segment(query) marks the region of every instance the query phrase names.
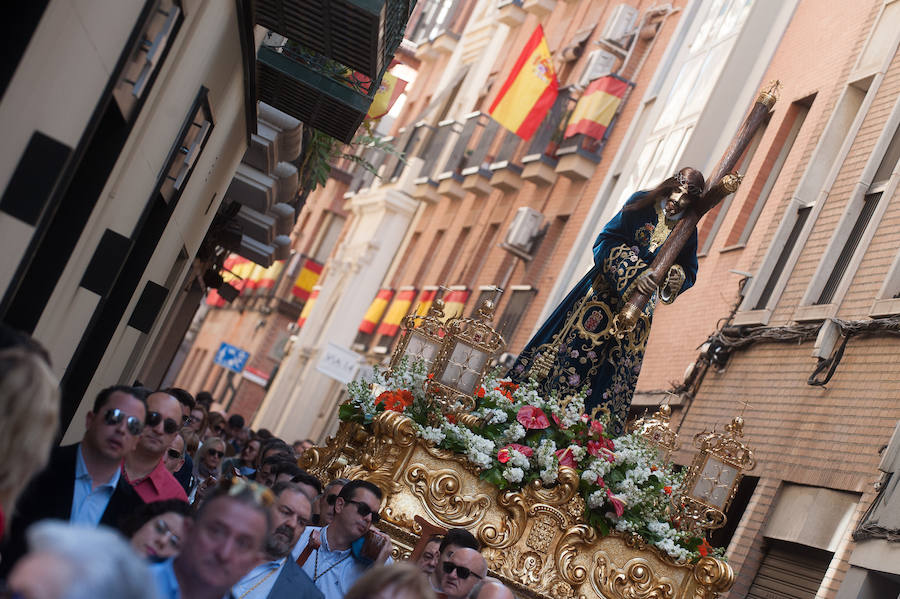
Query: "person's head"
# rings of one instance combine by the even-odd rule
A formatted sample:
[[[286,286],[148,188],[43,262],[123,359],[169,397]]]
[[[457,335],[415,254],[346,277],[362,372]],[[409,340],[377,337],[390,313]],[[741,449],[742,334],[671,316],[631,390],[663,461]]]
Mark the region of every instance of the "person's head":
[[[197,456],[197,460],[203,467],[207,475],[218,475],[225,452],[225,442],[221,439],[217,437],[210,437],[199,450]]]
[[[681,213],[693,202],[699,199],[703,192],[705,182],[702,174],[697,170],[690,167],[685,167],[673,176],[673,185],[668,194],[664,210],[668,217],[672,217]]]
[[[413,565],[406,563],[395,563],[390,565],[380,565],[372,567],[359,578],[345,595],[343,599],[434,599],[435,594],[427,580]]]
[[[325,487],[322,494],[318,497],[314,505],[314,513],[317,517],[316,520],[321,527],[330,524],[334,517],[334,505],[339,494],[345,485],[350,482],[347,478],[338,478],[328,483]]]
[[[287,555],[296,544],[310,522],[311,518],[311,504],[305,493],[295,484],[289,483],[277,483],[272,489],[275,499],[272,508],[272,529],[266,548],[267,556],[271,559],[278,559]]]
[[[191,420],[188,426],[199,436],[202,436],[207,427],[208,416],[206,408],[198,403],[197,402],[190,412],[190,416]]]
[[[59,383],[45,359],[38,353],[23,345],[6,347],[0,351],[0,412],[3,416],[0,425],[0,456],[15,456],[15,459],[3,459],[0,468],[0,507],[7,514],[11,512],[17,498],[34,473],[46,466],[58,424],[59,402]]]
[[[16,563],[7,580],[8,590],[30,599],[92,599],[100,597],[115,597],[121,599],[150,599],[156,597],[156,587],[144,562],[117,532],[103,526],[98,527],[68,524],[58,521],[46,520],[33,525],[27,533],[30,552]]]
[[[276,465],[274,469],[275,477],[273,485],[282,482],[291,482],[298,477],[304,472],[293,460],[287,460]]]
[[[424,547],[416,563],[419,569],[424,573],[429,576],[433,574],[438,563],[440,552],[440,545],[443,537],[439,535],[432,535],[426,542]]]
[[[232,414],[227,421],[227,433],[230,439],[238,438],[244,426],[245,420],[241,414]]]
[[[453,528],[448,530],[441,541],[439,548],[439,557],[434,571],[433,578],[437,581],[439,586],[443,575],[442,568],[443,563],[451,553],[459,549],[465,548],[472,549],[476,551],[480,551],[480,544],[474,535],[467,530],[462,528]]]
[[[193,458],[196,454],[200,444],[200,439],[196,432],[191,427],[184,427],[180,432],[181,437],[185,440],[185,452]]]
[[[299,470],[293,460],[283,455],[275,454],[265,459],[256,471],[255,480],[260,483],[268,487],[272,487],[277,481],[277,477],[282,468],[289,468],[292,466]]]
[[[207,426],[201,438],[201,440],[205,442],[206,438],[216,436],[214,437],[224,438],[226,430],[226,424],[224,415],[218,412],[209,412],[207,420]]]
[[[299,469],[299,473],[295,474],[291,481],[300,487],[311,501],[314,501],[322,492],[322,486],[320,481],[314,476],[310,474],[305,470]]]
[[[487,575],[487,563],[479,551],[466,547],[453,550],[442,561],[439,572],[439,579],[442,591],[447,594],[448,599],[462,599],[468,596],[475,585]]]
[[[362,480],[354,480],[343,487],[336,500],[334,508],[335,515],[331,525],[348,538],[356,539],[362,537],[370,527],[380,519],[382,492],[377,486],[370,482]]]
[[[473,599],[515,599],[515,596],[510,589],[505,586],[502,582],[495,578],[487,577],[475,585],[469,596]]]
[[[315,442],[310,439],[300,440],[294,442],[292,446],[296,455],[299,457],[301,455],[308,449],[315,446]]]
[[[126,386],[113,386],[100,391],[94,402],[93,409],[86,415],[86,429],[82,443],[96,455],[113,462],[119,462],[136,447],[146,427],[147,409],[141,393],[133,388]]]
[[[293,458],[293,450],[281,439],[273,437],[262,441],[257,459],[257,470],[261,467],[264,461],[270,457],[280,455],[286,458]]]
[[[165,500],[153,502],[140,506],[133,515],[127,518],[120,527],[121,533],[130,538],[132,547],[139,555],[153,559],[165,559],[177,555],[180,550],[184,531],[184,520],[190,517],[190,505],[180,500]]]
[[[167,449],[163,459],[164,464],[167,470],[173,474],[177,472],[183,467],[185,460],[185,439],[179,431],[175,436]]]
[[[256,436],[262,443],[275,437],[268,429],[263,428],[256,430]]]
[[[247,467],[255,468],[256,464],[256,459],[259,453],[260,445],[260,441],[257,439],[249,439],[244,446],[240,455],[241,464]]]
[[[210,392],[206,391],[199,391],[196,396],[196,405],[202,406],[207,412],[209,412],[213,403],[214,403],[214,399]]]
[[[259,562],[265,558],[264,550],[271,527],[271,515],[270,508],[274,500],[270,490],[237,477],[217,487],[200,506],[193,521],[186,520],[182,549],[175,561],[176,572],[222,596]]]
[[[140,439],[138,446],[141,451],[149,455],[162,457],[174,437],[181,428],[183,417],[181,403],[173,396],[165,392],[158,391],[150,394],[147,398],[147,412],[146,425]]]
[[[181,405],[183,418],[182,422],[182,426],[188,426],[192,420],[191,417],[191,412],[196,404],[194,397],[187,391],[183,389],[175,387],[164,389],[164,392],[176,398]]]

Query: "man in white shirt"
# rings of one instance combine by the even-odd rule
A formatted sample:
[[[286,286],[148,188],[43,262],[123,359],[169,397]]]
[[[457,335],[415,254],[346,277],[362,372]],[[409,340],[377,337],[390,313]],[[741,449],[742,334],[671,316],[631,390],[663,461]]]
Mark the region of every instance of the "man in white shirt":
[[[232,588],[233,597],[244,599],[287,599],[291,598],[314,599],[322,599],[322,594],[318,591],[310,578],[290,557],[291,550],[305,530],[311,518],[311,505],[302,488],[295,483],[284,482],[275,484],[272,490],[275,500],[270,510],[272,517],[271,532],[266,544],[266,560],[256,566]]]
[[[390,563],[390,554],[392,547],[389,537],[371,527],[378,522],[382,496],[381,490],[369,481],[355,480],[345,485],[335,502],[333,522],[323,528],[308,527],[294,548],[292,555],[322,593],[326,599],[342,599],[360,576],[374,564]],[[376,551],[368,551],[379,543],[381,547]]]

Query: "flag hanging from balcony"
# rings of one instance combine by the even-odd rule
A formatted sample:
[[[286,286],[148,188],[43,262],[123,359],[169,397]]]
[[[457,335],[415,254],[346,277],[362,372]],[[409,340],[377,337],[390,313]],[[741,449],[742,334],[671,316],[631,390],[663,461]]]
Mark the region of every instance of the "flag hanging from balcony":
[[[363,320],[358,329],[359,332],[366,334],[372,334],[375,330],[387,308],[388,304],[393,296],[394,292],[392,289],[380,289],[375,298],[365,314]]]
[[[469,290],[464,288],[460,289],[453,289],[444,297],[445,307],[444,311],[445,317],[445,321],[455,317],[461,317],[466,303],[470,294]]]
[[[404,318],[408,313],[417,292],[415,288],[404,288],[399,291],[388,309],[377,330],[378,335],[393,337],[397,334]]]
[[[318,297],[320,289],[316,286],[311,292],[302,310],[297,322],[298,326],[302,327],[306,321]]]
[[[415,313],[416,317],[422,317],[426,316],[433,303],[437,293],[438,289],[437,287],[425,287],[422,292]],[[418,327],[422,320],[417,320],[416,325]]]
[[[555,101],[558,93],[558,80],[553,66],[550,52],[540,24],[529,39],[491,106],[489,112],[494,120],[526,141],[530,139]]]
[[[371,119],[377,119],[387,114],[405,89],[407,82],[388,72],[385,72],[378,90],[375,95],[367,113],[367,117]]]
[[[628,87],[628,82],[611,75],[598,78],[591,82],[577,103],[564,134],[566,138],[580,133],[598,140],[602,139],[617,110]]]
[[[301,301],[307,301],[314,286],[317,282],[324,267],[323,265],[309,258],[305,258],[302,263],[300,271],[294,283],[292,290],[292,294]]]
[[[276,283],[284,268],[285,264],[284,260],[277,260],[261,274],[258,287],[260,294],[263,294],[274,289]]]

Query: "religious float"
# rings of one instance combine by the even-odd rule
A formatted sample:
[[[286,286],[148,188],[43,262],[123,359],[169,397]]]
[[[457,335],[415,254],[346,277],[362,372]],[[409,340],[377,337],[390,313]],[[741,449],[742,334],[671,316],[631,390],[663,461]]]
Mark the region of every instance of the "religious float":
[[[668,459],[678,445],[677,435],[669,426],[670,409],[666,405],[631,424],[625,434],[611,438],[606,422],[584,415],[584,394],[570,388],[546,393],[535,380],[517,384],[489,371],[505,344],[491,325],[494,303],[486,299],[472,318],[445,318],[441,301],[437,299],[427,313],[407,316],[388,370],[375,372],[374,380],[350,384],[348,401],[340,407],[340,430],[323,446],[305,451],[299,464],[326,482],[338,477],[367,479],[380,487],[385,494],[379,527],[393,538],[395,559],[416,557],[424,538],[453,527],[466,528],[480,540],[491,573],[521,597],[563,599],[711,599],[731,589],[735,574],[724,559],[724,550],[711,547],[706,540],[707,531],[721,527],[744,472],[754,467],[753,451],[743,442],[743,419],[738,415],[720,432],[701,432],[692,439],[697,451],[690,465],[679,470]],[[656,258],[668,267],[701,215],[737,187],[740,179],[729,172],[775,99],[775,84],[763,92],[709,183],[702,200],[677,226]],[[648,298],[636,295],[599,335],[626,335]]]

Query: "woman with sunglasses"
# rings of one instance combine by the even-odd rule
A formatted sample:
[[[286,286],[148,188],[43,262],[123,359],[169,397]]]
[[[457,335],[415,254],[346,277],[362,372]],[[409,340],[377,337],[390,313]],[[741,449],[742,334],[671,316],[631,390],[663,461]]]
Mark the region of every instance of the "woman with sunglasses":
[[[608,222],[595,241],[593,247],[594,265],[543,324],[521,353],[508,376],[517,383],[538,375],[542,393],[549,395],[554,390],[560,397],[586,388],[585,410],[590,416],[608,419],[615,435],[622,435],[649,335],[652,315],[657,302],[670,303],[680,294],[693,285],[697,271],[697,234],[695,229],[677,257],[676,262],[667,272],[657,272],[650,266],[668,237],[685,212],[701,195],[705,185],[703,175],[694,168],[684,168],[652,189],[633,193],[619,213]],[[620,339],[610,333],[612,322],[635,290],[651,296],[633,329]]]
[[[219,437],[209,437],[198,451],[195,466],[193,487],[188,499],[193,503],[201,501],[209,488],[213,488],[220,477],[222,460],[225,454],[225,442]]]
[[[190,517],[190,505],[180,500],[164,500],[144,505],[121,524],[121,532],[129,538],[132,548],[141,556],[151,561],[162,561],[179,554],[184,530],[184,520]]]

